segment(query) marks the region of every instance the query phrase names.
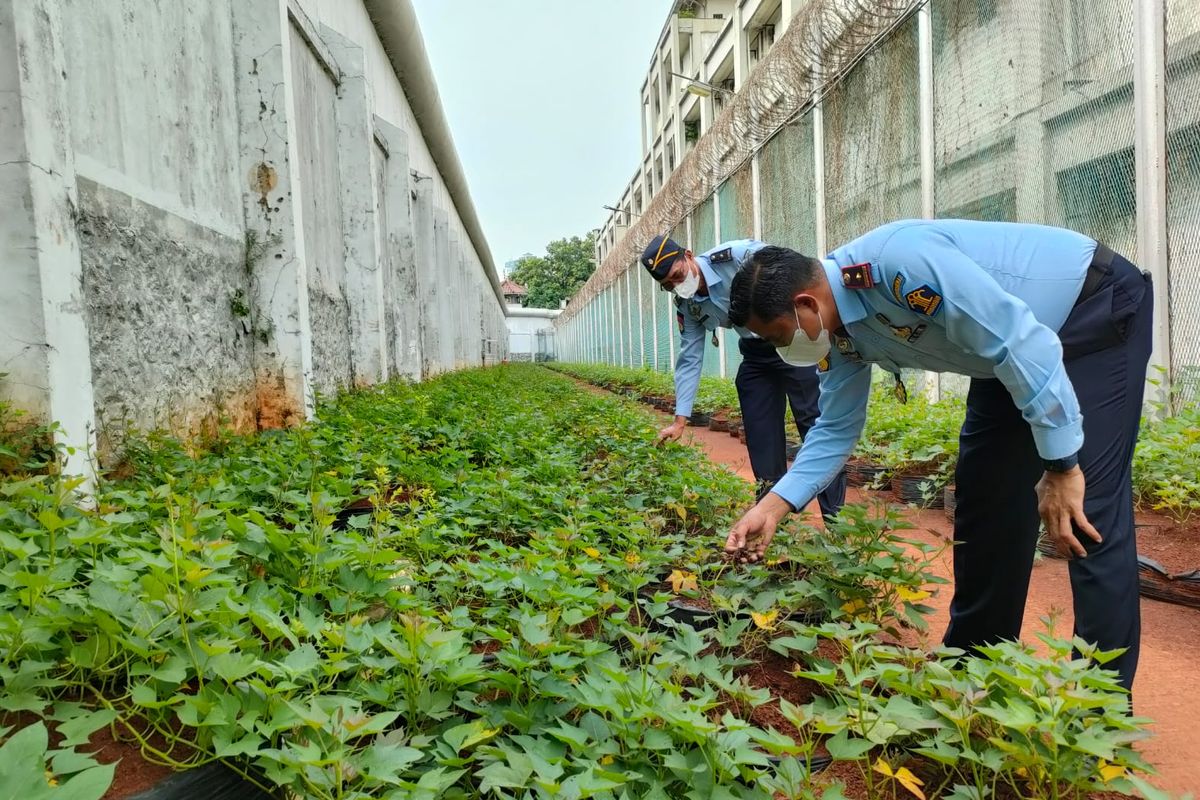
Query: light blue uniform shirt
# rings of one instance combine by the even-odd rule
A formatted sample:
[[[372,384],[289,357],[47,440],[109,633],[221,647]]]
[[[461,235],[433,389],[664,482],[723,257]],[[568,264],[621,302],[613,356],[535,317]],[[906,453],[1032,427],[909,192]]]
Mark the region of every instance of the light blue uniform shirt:
[[[703,365],[705,341],[709,333],[720,327],[733,328],[740,337],[756,337],[748,329],[731,327],[728,316],[730,301],[730,287],[734,276],[753,252],[765,245],[761,241],[747,239],[725,242],[695,257],[706,284],[708,294],[704,297],[697,295],[688,300],[674,297],[680,334],[680,349],[676,359],[674,380],[676,400],[676,416],[691,416],[695,397],[699,384]]]
[[[832,334],[833,349],[820,374],[820,415],[790,470],[772,490],[800,510],[834,478],[854,448],[865,423],[870,386],[870,363],[892,372],[913,368],[1001,380],[1031,428],[1040,457],[1053,460],[1076,454],[1083,443],[1081,410],[1063,363],[1058,334],[1080,292],[1097,243],[1080,233],[1040,225],[949,220],[905,220],[882,226],[834,251],[823,261],[846,336]],[[841,268],[868,263],[875,286],[864,289],[845,288]]]

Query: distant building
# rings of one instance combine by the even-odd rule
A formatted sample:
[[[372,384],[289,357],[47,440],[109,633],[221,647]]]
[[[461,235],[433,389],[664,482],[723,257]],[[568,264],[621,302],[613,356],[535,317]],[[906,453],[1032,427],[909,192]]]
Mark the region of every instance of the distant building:
[[[523,307],[528,290],[525,287],[510,280],[506,279],[501,283],[501,289],[507,305],[510,306]]]

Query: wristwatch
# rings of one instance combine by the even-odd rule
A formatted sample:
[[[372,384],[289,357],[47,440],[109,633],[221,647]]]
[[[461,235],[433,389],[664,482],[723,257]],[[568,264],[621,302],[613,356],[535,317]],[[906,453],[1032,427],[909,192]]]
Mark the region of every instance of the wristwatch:
[[[1078,453],[1059,459],[1043,459],[1043,465],[1045,470],[1049,472],[1063,473],[1068,472],[1075,468],[1079,464]]]

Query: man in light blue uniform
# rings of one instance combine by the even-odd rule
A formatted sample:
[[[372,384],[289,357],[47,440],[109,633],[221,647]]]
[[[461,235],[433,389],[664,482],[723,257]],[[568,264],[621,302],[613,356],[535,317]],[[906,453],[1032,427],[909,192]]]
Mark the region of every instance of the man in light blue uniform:
[[[734,276],[754,251],[765,246],[762,242],[750,239],[725,242],[700,255],[694,255],[668,237],[655,236],[643,254],[642,263],[664,290],[674,291],[681,344],[675,367],[676,410],[674,422],[659,432],[659,441],[679,438],[690,418],[703,367],[705,342],[720,327],[731,328],[728,317],[730,288]],[[815,368],[788,366],[779,357],[774,348],[744,328],[732,328],[738,333],[740,353],[744,356],[735,381],[745,427],[747,449],[757,484],[757,498],[761,497],[787,470],[785,425],[786,407],[789,403],[802,440],[817,419],[819,384]],[[845,499],[844,471],[817,494],[823,518],[835,516]]]
[[[802,507],[830,480],[851,452],[865,424],[872,363],[894,373],[904,367],[961,373],[972,377],[956,472],[955,589],[945,644],[966,648],[1019,636],[1040,518],[1060,550],[1070,553],[1076,635],[1105,649],[1128,648],[1112,664],[1131,688],[1139,654],[1140,618],[1131,472],[1151,343],[1152,293],[1148,276],[1103,245],[1072,231],[1030,224],[907,220],[884,225],[817,261],[780,247],[759,249],[732,284],[730,319],[772,342],[789,363],[821,363],[820,415],[791,471],[732,529],[725,547],[748,561],[760,558],[784,514]]]

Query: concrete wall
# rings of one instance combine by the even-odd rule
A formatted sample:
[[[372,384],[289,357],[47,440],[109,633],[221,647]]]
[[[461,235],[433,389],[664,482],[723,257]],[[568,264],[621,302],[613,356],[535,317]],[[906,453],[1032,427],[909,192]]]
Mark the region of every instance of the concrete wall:
[[[78,222],[97,421],[102,447],[127,427],[143,429],[168,425],[192,431],[216,425],[222,415],[242,429],[253,425],[252,341],[247,323],[249,289],[244,267],[244,230],[236,169],[238,144],[232,34],[230,16],[212,4],[179,5],[171,2],[68,0],[63,4],[61,38],[66,61],[64,87],[79,190]]]
[[[103,457],[129,428],[166,428],[186,435],[226,421],[242,429],[297,423],[313,413],[313,395],[396,377],[418,379],[445,370],[500,361],[508,349],[503,307],[479,253],[445,182],[362,0],[239,0],[235,3],[180,4],[169,0],[0,0],[0,264],[7,290],[0,297],[0,395],[63,427],[62,441],[79,447],[78,472],[97,439]]]

